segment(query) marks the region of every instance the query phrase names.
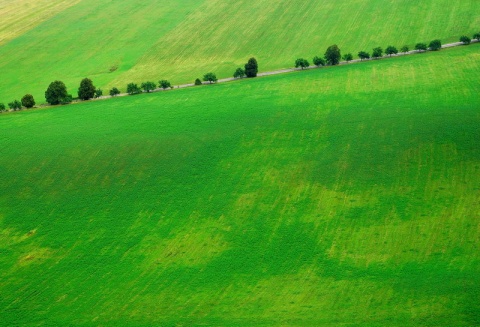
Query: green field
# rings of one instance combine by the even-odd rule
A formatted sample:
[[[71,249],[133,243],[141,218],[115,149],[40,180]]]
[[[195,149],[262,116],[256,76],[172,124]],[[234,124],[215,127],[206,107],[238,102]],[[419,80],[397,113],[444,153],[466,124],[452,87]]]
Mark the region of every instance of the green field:
[[[148,0],[99,1],[94,0],[50,1],[53,10],[45,10],[45,1],[18,0],[12,1],[0,0],[0,14],[4,13],[7,23],[0,27],[0,102],[7,103],[28,93],[32,93],[39,104],[45,102],[44,93],[50,82],[62,79],[75,97],[81,78],[88,77],[107,92],[113,85],[125,91],[127,83],[166,79],[175,84],[188,83],[212,70],[220,77],[231,77],[236,68],[243,65],[252,55],[258,59],[261,71],[292,67],[297,57],[305,57],[311,60],[316,55],[323,55],[327,47],[335,43],[345,52],[371,51],[372,47],[394,45],[400,47],[439,38],[445,43],[455,41],[463,34],[471,35],[479,30],[480,22],[480,0],[453,1],[449,0],[399,0],[393,1],[377,0],[330,0],[282,1],[262,0],[253,1],[195,0],[160,1]],[[8,23],[11,16],[16,18],[16,24]]]
[[[0,325],[189,326],[480,326],[480,101],[477,81],[480,70],[480,44],[437,52],[193,88],[0,115]]]

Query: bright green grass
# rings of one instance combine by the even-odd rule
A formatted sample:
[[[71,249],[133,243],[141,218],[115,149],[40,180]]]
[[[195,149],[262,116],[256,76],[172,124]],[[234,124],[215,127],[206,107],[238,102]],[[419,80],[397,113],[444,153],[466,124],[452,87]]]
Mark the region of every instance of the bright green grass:
[[[449,0],[398,0],[394,1],[376,0],[336,0],[281,1],[263,0],[252,1],[198,0],[185,0],[169,1],[137,0],[109,1],[83,0],[1,47],[0,48],[0,101],[5,103],[31,92],[39,104],[44,102],[44,92],[51,81],[59,79],[66,83],[71,93],[75,96],[81,79],[88,76],[107,93],[113,85],[125,91],[126,83],[166,79],[175,84],[190,82],[211,70],[221,77],[230,77],[236,68],[245,64],[249,57],[254,56],[258,59],[261,71],[290,67],[299,56],[311,60],[316,55],[322,55],[330,44],[338,43],[343,52],[371,51],[372,47],[393,45],[400,47],[439,38],[445,43],[458,40],[460,35],[477,33],[480,23],[480,2],[476,0],[453,1]],[[110,73],[110,67],[119,66],[116,71]]]
[[[478,76],[480,69],[479,44],[438,52],[229,83],[38,110],[0,116],[0,320],[2,325],[183,326],[475,326],[480,324],[480,146]]]

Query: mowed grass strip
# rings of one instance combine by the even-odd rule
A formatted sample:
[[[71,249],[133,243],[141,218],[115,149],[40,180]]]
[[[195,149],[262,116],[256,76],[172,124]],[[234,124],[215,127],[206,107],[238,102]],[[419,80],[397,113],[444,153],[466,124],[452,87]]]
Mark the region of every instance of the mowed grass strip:
[[[1,143],[0,174],[0,318],[6,325],[51,324],[115,325],[344,326],[470,326],[479,324],[479,252],[480,118],[477,80],[479,69],[479,44],[444,51],[236,82],[24,112],[0,116]]]
[[[126,84],[167,79],[174,84],[191,83],[208,72],[215,72],[219,78],[231,77],[237,67],[242,67],[251,56],[257,57],[262,72],[293,66],[296,59],[302,57],[311,61],[314,56],[322,56],[329,45],[338,44],[343,53],[351,52],[355,55],[362,50],[371,52],[373,47],[393,45],[399,48],[406,44],[412,48],[416,42],[428,42],[439,37],[443,43],[455,41],[463,34],[471,35],[478,31],[480,3],[475,0],[458,1],[426,0],[419,3],[412,1],[395,1],[387,3],[383,0],[297,1],[275,1],[269,0],[228,2],[219,0],[201,1],[184,0],[173,2],[126,0],[121,3],[84,0],[63,11],[32,30],[16,38],[0,48],[2,78],[0,82],[0,101],[6,103],[27,93],[32,93],[39,104],[44,102],[44,92],[51,81],[63,80],[74,97],[82,78],[89,77],[107,93],[113,86],[125,91]]]

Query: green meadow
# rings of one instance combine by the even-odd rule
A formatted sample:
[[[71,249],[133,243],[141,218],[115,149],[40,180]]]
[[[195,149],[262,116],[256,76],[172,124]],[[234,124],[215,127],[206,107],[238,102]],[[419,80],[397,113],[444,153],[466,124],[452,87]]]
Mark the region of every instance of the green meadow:
[[[480,99],[478,95],[478,75],[480,71],[480,44],[448,50],[241,81],[0,115],[0,325],[14,326],[354,326],[480,326]]]
[[[78,0],[67,3],[60,1],[0,1],[0,10],[7,23],[0,27],[0,102],[7,103],[28,93],[33,94],[38,103],[45,103],[44,93],[50,82],[61,79],[75,97],[81,79],[88,77],[107,94],[109,89],[115,86],[124,91],[129,82],[141,83],[150,80],[169,79],[173,84],[190,83],[212,70],[219,78],[231,77],[236,68],[244,65],[250,57],[255,56],[259,62],[261,72],[293,66],[296,58],[305,57],[311,61],[314,56],[323,54],[328,46],[337,43],[344,53],[351,52],[355,55],[361,50],[371,51],[373,47],[393,45],[399,48],[406,44],[412,48],[415,43],[441,39],[444,43],[456,41],[462,34],[473,35],[480,27],[480,2],[476,0],[429,0],[415,1],[411,0],[389,1],[382,0],[288,1],[259,0],[255,1],[193,0],[162,1],[146,0],[101,1],[91,0]]]

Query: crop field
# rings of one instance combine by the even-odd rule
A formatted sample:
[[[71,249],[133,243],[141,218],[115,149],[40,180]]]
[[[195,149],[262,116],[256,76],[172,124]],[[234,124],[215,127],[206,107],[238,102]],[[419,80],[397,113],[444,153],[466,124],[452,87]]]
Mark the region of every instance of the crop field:
[[[69,7],[74,5],[81,0],[66,1],[62,0],[17,0],[13,1],[9,0],[0,0],[0,15],[2,18],[0,28],[0,46],[32,29],[52,17]]]
[[[449,50],[207,86],[0,115],[0,324],[7,326],[72,325],[103,326],[480,326],[480,99],[477,94],[480,68],[480,43]]]
[[[292,67],[295,60],[300,57],[311,59],[317,55],[323,55],[329,45],[338,44],[342,51],[356,53],[361,50],[371,51],[372,47],[392,45],[399,47],[439,38],[445,43],[455,41],[463,34],[472,35],[480,27],[480,0],[451,1],[447,0],[399,0],[395,1],[375,0],[324,0],[288,1],[259,0],[255,1],[193,0],[162,1],[146,0],[100,1],[90,0],[64,1],[0,1],[0,12],[6,21],[0,28],[0,102],[7,103],[28,93],[32,93],[39,104],[45,102],[44,93],[50,82],[62,79],[75,97],[81,78],[89,77],[107,93],[113,85],[124,91],[129,82],[139,83],[151,80],[169,79],[173,84],[188,83],[212,70],[219,77],[231,77],[236,68],[244,65],[252,55],[258,59],[261,71]]]

